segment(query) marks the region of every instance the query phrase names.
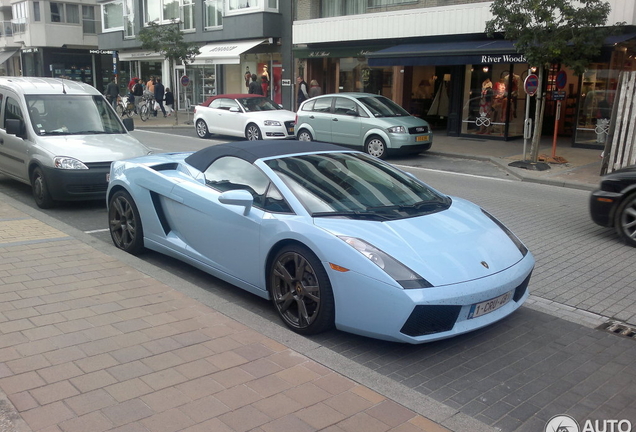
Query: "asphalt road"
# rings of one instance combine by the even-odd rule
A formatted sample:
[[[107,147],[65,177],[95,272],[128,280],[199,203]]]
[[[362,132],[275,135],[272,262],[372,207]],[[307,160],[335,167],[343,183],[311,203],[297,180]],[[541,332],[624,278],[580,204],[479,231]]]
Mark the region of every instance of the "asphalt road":
[[[457,409],[501,431],[538,431],[555,415],[569,413],[581,422],[587,419],[626,419],[636,424],[636,341],[579,324],[576,318],[590,316],[591,322],[612,318],[628,323],[636,323],[636,252],[620,243],[613,232],[596,226],[589,219],[587,212],[588,192],[516,181],[489,162],[450,159],[431,155],[422,155],[414,158],[392,160],[442,192],[471,200],[498,217],[525,242],[538,260],[529,289],[536,304],[550,307],[523,307],[513,315],[488,328],[448,340],[417,346],[389,343],[333,331],[310,339],[328,350],[328,356],[341,356],[349,362],[349,376],[375,376],[394,384],[390,391],[411,395],[403,404],[414,404],[412,393]],[[239,290],[191,267],[150,251],[141,259],[199,287],[194,295],[203,300],[211,293],[222,298],[221,311],[239,319],[248,311],[261,317],[278,329],[279,337],[293,339],[280,322],[269,302]],[[91,235],[97,241],[111,243],[107,229],[105,202],[64,204],[46,213]],[[178,130],[171,134],[138,130],[136,136],[157,151],[193,151],[219,141],[195,139],[193,130]],[[35,208],[28,186],[0,177],[0,191]]]

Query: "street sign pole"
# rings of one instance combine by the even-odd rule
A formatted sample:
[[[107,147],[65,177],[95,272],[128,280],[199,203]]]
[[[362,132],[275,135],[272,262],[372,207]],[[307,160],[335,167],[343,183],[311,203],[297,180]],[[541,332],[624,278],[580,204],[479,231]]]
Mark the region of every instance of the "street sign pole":
[[[528,140],[532,138],[532,120],[530,117],[530,98],[536,94],[538,87],[538,78],[536,75],[529,73],[524,82],[524,87],[526,94],[526,105],[524,127],[523,159],[524,162],[527,161],[527,144]]]
[[[558,124],[560,119],[561,107],[561,103],[565,93],[561,91],[565,86],[567,82],[567,73],[562,70],[558,72],[555,82],[556,86],[559,91],[556,91],[552,94],[554,95],[553,99],[557,101],[554,130],[553,139],[552,152],[551,156],[553,160],[556,160],[557,134],[558,136]]]

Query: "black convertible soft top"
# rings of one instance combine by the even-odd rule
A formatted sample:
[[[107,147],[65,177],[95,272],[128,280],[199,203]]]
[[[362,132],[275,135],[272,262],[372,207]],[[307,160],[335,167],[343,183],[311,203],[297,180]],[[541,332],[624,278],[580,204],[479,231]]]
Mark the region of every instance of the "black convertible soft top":
[[[251,163],[258,159],[307,152],[342,151],[350,149],[332,144],[312,141],[312,142],[288,140],[272,140],[268,141],[263,140],[259,141],[241,141],[211,146],[198,151],[185,158],[185,162],[192,166],[200,171],[205,171],[217,158],[228,156],[234,156],[245,160]]]

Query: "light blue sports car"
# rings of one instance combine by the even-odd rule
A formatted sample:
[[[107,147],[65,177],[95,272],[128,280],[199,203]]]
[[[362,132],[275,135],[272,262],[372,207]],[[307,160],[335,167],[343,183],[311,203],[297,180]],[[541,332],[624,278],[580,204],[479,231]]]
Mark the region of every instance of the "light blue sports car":
[[[112,163],[107,197],[110,233],[116,246],[135,255],[147,248],[172,256],[261,297],[270,298],[284,323],[299,334],[312,335],[332,328],[385,340],[418,343],[446,338],[486,326],[512,313],[526,300],[534,258],[518,238],[485,210],[463,199],[446,196],[404,172],[372,156],[326,143],[287,141],[245,141],[212,146],[193,153],[158,154]]]

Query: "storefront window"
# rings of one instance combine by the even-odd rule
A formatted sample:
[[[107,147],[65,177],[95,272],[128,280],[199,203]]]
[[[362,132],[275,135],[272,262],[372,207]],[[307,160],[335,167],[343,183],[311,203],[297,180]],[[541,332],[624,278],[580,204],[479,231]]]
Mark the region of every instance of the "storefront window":
[[[610,69],[607,63],[601,64],[592,64],[582,76],[578,118],[576,130],[576,143],[579,144],[603,147],[608,135],[611,112],[618,80],[619,71]]]
[[[522,79],[526,74],[527,66],[522,64],[478,64],[466,66],[464,90],[464,101],[462,113],[462,133],[466,134],[487,135],[507,138],[522,135],[525,112],[525,94],[522,87]]]
[[[192,92],[191,96],[192,98],[190,102],[193,105],[201,104],[203,102],[209,97],[217,94],[216,83],[216,66],[212,65],[204,65],[202,66],[192,66],[188,67],[187,74],[191,79],[189,87],[191,87]]]
[[[391,68],[373,68],[369,67],[366,61],[355,58],[340,58],[339,92],[364,92],[383,95],[389,98],[392,98],[392,83],[393,77]]]

